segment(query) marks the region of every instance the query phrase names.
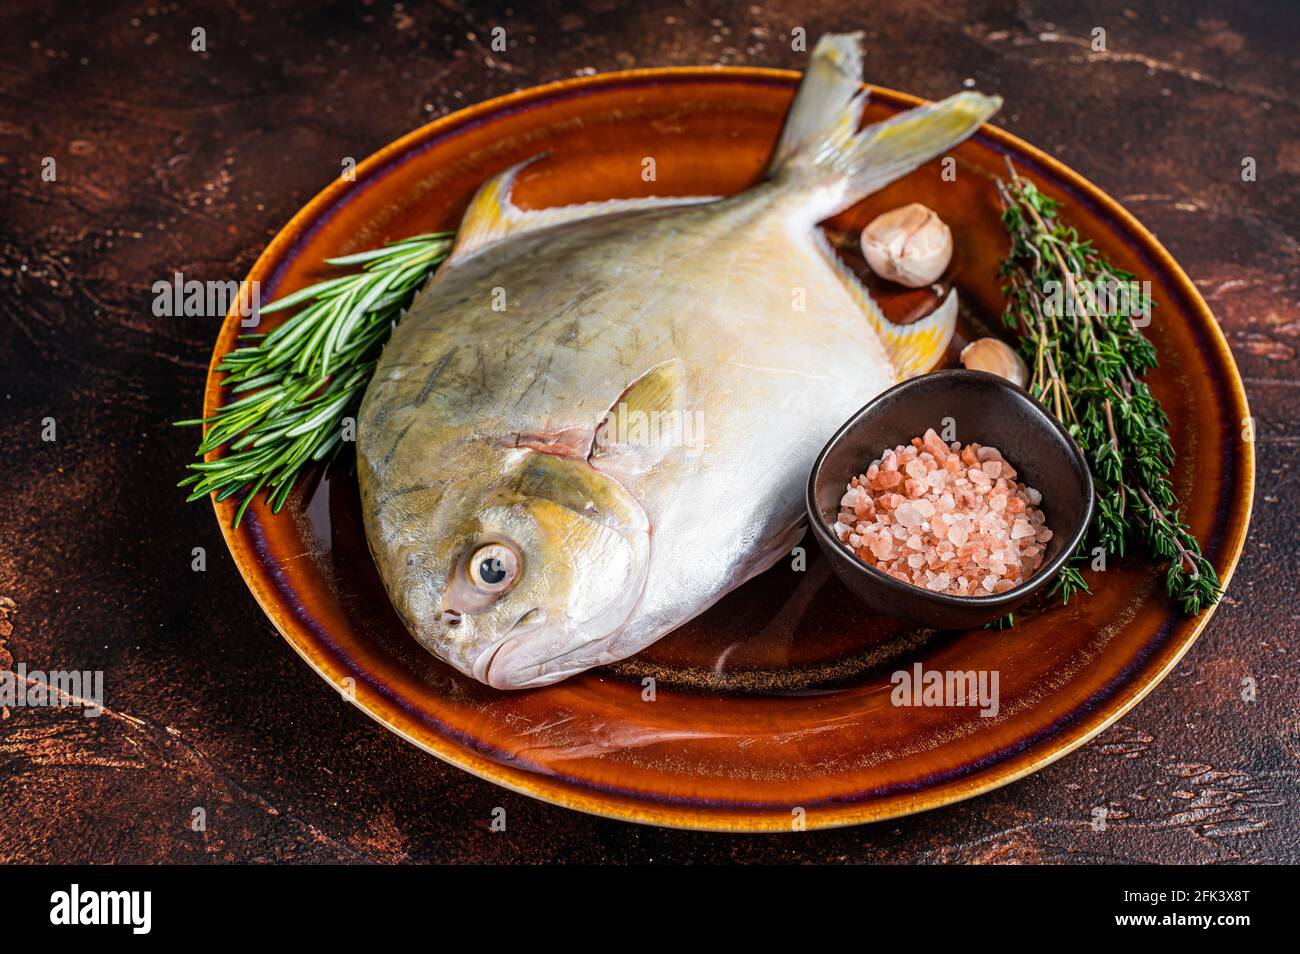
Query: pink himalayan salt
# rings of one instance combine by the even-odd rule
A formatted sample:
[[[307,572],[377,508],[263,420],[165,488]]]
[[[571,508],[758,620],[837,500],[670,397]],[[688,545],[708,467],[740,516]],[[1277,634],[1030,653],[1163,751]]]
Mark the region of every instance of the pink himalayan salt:
[[[1016,481],[1017,472],[996,448],[945,442],[931,428],[921,437],[886,452],[848,485],[833,531],[858,557],[905,582],[935,591],[967,596],[984,596],[1005,592],[1022,583],[1040,567],[1052,532],[1046,525],[1039,492]]]

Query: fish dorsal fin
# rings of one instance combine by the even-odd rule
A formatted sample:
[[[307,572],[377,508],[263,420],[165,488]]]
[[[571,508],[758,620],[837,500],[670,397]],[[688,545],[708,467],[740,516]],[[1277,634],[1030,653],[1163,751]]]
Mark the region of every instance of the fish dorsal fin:
[[[954,332],[958,313],[958,300],[955,288],[951,289],[941,304],[925,318],[905,325],[890,322],[868,291],[849,267],[837,255],[819,229],[816,234],[821,251],[861,310],[868,323],[883,345],[900,381],[928,372],[942,359]]]
[[[545,154],[524,161],[492,177],[481,187],[470,204],[459,227],[454,247],[445,267],[450,267],[511,236],[574,221],[622,212],[703,203],[717,200],[712,196],[663,197],[643,197],[586,203],[535,210],[521,210],[512,201],[513,188],[518,175],[528,165],[542,158]]]
[[[651,368],[632,382],[612,405],[595,432],[589,458],[594,463],[630,456],[648,465],[662,458],[671,448],[685,445],[688,439],[685,406],[687,388],[685,363],[679,358],[671,358]]]

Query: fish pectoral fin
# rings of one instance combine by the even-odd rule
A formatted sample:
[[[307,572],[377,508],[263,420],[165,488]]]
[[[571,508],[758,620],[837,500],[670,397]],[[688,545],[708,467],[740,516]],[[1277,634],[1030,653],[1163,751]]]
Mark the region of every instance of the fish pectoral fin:
[[[514,204],[512,194],[517,177],[525,167],[545,157],[545,152],[515,165],[492,177],[478,191],[468,207],[458,230],[454,247],[444,268],[450,267],[511,236],[572,222],[616,213],[717,201],[715,196],[644,197],[609,200],[534,210],[523,210]]]
[[[595,431],[589,458],[593,463],[631,454],[649,463],[661,458],[673,447],[683,446],[687,441],[687,423],[684,408],[687,393],[686,368],[681,358],[672,358],[653,367],[634,380],[615,401]]]
[[[954,332],[959,309],[956,288],[951,289],[943,302],[924,318],[906,325],[895,324],[888,320],[870,293],[854,273],[839,257],[819,229],[815,234],[818,248],[852,298],[883,345],[900,381],[928,372],[942,359]]]

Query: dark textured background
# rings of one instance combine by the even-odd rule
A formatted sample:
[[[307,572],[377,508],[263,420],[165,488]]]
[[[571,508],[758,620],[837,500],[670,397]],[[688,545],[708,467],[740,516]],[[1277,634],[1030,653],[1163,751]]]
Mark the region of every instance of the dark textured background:
[[[1297,465],[1300,461],[1300,267],[1300,107],[1300,13],[1294,3],[1225,4],[1219,0],[1021,3],[636,2],[624,8],[605,0],[532,10],[489,3],[287,5],[283,3],[69,4],[7,0],[0,19],[0,665],[106,670],[109,714],[91,721],[74,710],[16,709],[0,722],[0,859],[30,861],[629,861],[1299,861],[1300,678],[1296,672]],[[1030,778],[970,802],[879,826],[786,836],[736,837],[648,829],[569,813],[496,788],[420,753],[345,704],[276,635],[233,568],[208,505],[184,506],[173,488],[194,440],[168,422],[197,411],[217,320],[153,318],[150,285],[176,271],[201,279],[241,278],[269,237],[337,173],[342,156],[362,157],[424,121],[490,96],[579,73],[635,66],[717,63],[800,67],[786,37],[791,27],[868,30],[869,80],[931,98],[955,91],[966,77],[1009,100],[997,122],[1063,159],[1133,209],[1184,265],[1223,324],[1258,416],[1258,481],[1251,537],[1226,602],[1185,660],[1137,709],[1089,745]],[[508,54],[491,54],[485,38],[500,24],[511,38]],[[191,547],[207,548],[208,572],[190,571]],[[207,808],[208,832],[190,831],[191,807]],[[490,811],[507,808],[509,832],[490,832]],[[207,29],[208,53],[190,52],[192,27]],[[1090,830],[1093,807],[1110,809],[1108,831]],[[1258,182],[1240,181],[1242,157],[1257,158]],[[58,442],[40,441],[40,420],[56,418]],[[1107,30],[1108,52],[1088,48],[1095,26]],[[58,181],[40,180],[43,157],[57,159]],[[1243,678],[1257,681],[1257,701],[1241,700]]]

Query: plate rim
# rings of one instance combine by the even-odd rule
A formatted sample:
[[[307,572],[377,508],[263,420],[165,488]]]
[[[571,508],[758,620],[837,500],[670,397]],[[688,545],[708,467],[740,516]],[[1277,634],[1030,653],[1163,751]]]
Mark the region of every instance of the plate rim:
[[[567,782],[502,765],[444,737],[412,731],[401,719],[400,707],[361,684],[350,694],[340,688],[350,673],[338,671],[311,650],[314,638],[308,629],[283,610],[247,530],[230,526],[238,502],[214,499],[212,503],[222,535],[243,580],[280,635],[319,676],[369,717],[414,746],[483,780],[554,805],[620,821],[686,830],[743,833],[796,831],[789,817],[758,810],[730,807],[720,812],[666,803],[652,805],[621,794],[575,791]],[[407,132],[358,163],[353,181],[337,177],[302,206],[278,231],[252,264],[245,281],[276,278],[279,265],[313,223],[348,192],[365,186],[368,176],[433,136],[484,118],[574,91],[669,79],[759,81],[794,87],[802,75],[799,71],[761,67],[681,66],[611,71],[553,81],[484,100],[447,114]],[[1043,768],[1079,748],[1120,719],[1167,677],[1207,627],[1217,607],[1203,611],[1165,665],[1140,685],[1124,687],[1127,697],[1111,700],[1036,745],[1051,745],[1051,751],[1018,753],[968,775],[922,789],[910,795],[894,795],[875,801],[817,808],[806,815],[806,830],[837,828],[897,818],[960,802],[1008,785]],[[1195,284],[1159,240],[1113,197],[1070,167],[1012,133],[985,122],[977,132],[1004,151],[1019,154],[1087,198],[1131,236],[1154,261],[1209,332],[1210,344],[1227,369],[1230,393],[1243,417],[1250,417],[1248,397],[1224,333]],[[1255,491],[1254,442],[1243,440],[1242,469],[1246,493],[1239,520],[1229,526],[1225,543],[1227,562],[1219,577],[1226,591],[1236,570],[1248,532]],[[214,345],[205,381],[203,415],[207,418],[221,395],[223,378],[216,365],[232,346],[240,329],[237,302],[225,317]],[[864,84],[874,98],[907,109],[927,102],[922,98],[874,84]],[[212,450],[206,460],[221,456]]]

